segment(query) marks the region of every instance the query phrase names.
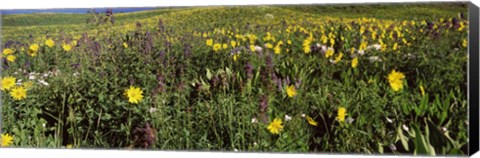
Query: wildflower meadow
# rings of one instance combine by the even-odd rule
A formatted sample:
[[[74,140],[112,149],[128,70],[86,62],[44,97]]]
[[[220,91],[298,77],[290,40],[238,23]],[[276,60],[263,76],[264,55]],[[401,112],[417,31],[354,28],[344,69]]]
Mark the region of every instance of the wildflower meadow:
[[[365,4],[333,5],[212,6],[167,8],[127,13],[116,13],[115,8],[102,12],[90,11],[84,14],[66,14],[58,13],[2,15],[1,76],[1,147],[27,148],[130,149],[197,151],[318,153],[402,154],[419,155],[464,155],[468,153],[467,60],[468,11],[466,3]]]

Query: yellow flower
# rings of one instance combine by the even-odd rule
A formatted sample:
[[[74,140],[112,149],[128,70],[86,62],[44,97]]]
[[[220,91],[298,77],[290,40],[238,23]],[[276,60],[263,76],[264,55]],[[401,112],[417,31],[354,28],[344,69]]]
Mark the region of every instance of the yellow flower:
[[[343,57],[343,53],[339,53],[339,55],[335,58],[334,63],[339,63],[337,62],[341,61],[342,57]]]
[[[24,88],[20,86],[20,87],[13,88],[11,92],[10,93],[11,96],[16,100],[21,100],[26,98],[27,96],[27,92],[25,88],[24,90]]]
[[[398,48],[398,43],[394,43],[393,48],[393,50],[397,50]]]
[[[305,116],[306,119],[310,125],[317,126],[318,123],[310,117],[309,116]]]
[[[234,54],[233,56],[233,60],[236,61],[238,60],[238,54]]]
[[[287,42],[290,46],[292,43],[292,41],[291,40],[287,40]]]
[[[266,43],[265,46],[270,49],[274,47],[273,46],[271,43]]]
[[[46,39],[45,45],[46,45],[51,48],[55,45],[55,44],[54,40],[50,39],[48,39],[47,41]]]
[[[276,54],[280,54],[281,53],[281,49],[279,45],[277,45],[274,49],[274,53]]]
[[[212,46],[213,44],[213,39],[208,39],[206,42],[207,47],[208,46]]]
[[[463,47],[467,47],[468,43],[469,42],[465,39],[463,39],[462,44]]]
[[[351,66],[352,68],[356,68],[358,65],[358,61],[359,63],[358,58],[359,57],[355,57],[352,61]]]
[[[143,98],[143,93],[141,89],[137,87],[131,86],[130,87],[130,88],[125,91],[125,94],[128,98],[130,103],[133,103],[138,104]]]
[[[403,73],[399,72],[395,71],[397,70],[392,70],[388,77],[389,82],[392,82],[398,80],[402,80],[406,77],[405,76]]]
[[[232,40],[231,43],[230,43],[233,48],[235,47],[237,43],[235,43],[237,42]]]
[[[223,46],[223,49],[227,49],[228,47],[228,45],[224,43],[222,46]]]
[[[13,137],[10,135],[6,133],[4,134],[1,135],[1,140],[2,144],[1,142],[1,147],[7,147],[11,145],[12,143],[13,145]]]
[[[391,70],[393,71],[389,74],[388,79],[389,82],[391,87],[394,91],[398,91],[402,89],[403,87],[403,80],[405,77],[405,75],[404,74],[400,72],[396,72],[395,70]]]
[[[2,79],[1,83],[0,87],[1,85],[1,90],[9,90],[13,87],[15,86],[16,82],[16,78],[8,76],[3,78]]]
[[[346,114],[347,116],[346,111],[346,109],[344,107],[340,107],[338,110],[337,115],[337,117],[336,117],[338,121],[343,122],[345,119]]]
[[[425,91],[423,85],[420,85],[420,87],[421,95],[424,96],[425,95]]]
[[[292,85],[289,86],[288,85],[286,91],[288,96],[291,97],[295,97],[293,96],[297,95],[297,93],[295,87]]]
[[[401,80],[397,80],[390,82],[390,84],[391,88],[395,91],[398,91],[402,89],[403,87],[403,81]]]
[[[255,46],[254,45],[250,45],[250,50],[253,52],[255,52]]]
[[[213,49],[215,52],[219,51],[221,48],[221,44],[216,43],[215,45],[214,43]]]
[[[333,49],[329,48],[329,50],[328,48],[325,54],[325,57],[328,58],[331,56],[333,56],[334,53]]]
[[[68,52],[69,51],[72,49],[72,46],[69,44],[64,43],[62,46],[63,49]]]
[[[7,56],[8,55],[13,54],[14,51],[11,49],[7,48],[3,50],[3,55]]]
[[[14,55],[8,55],[7,58],[8,61],[13,62],[17,59],[16,58]]]
[[[275,118],[269,125],[267,128],[272,134],[279,134],[281,130],[282,131],[283,129],[282,120],[277,118]]]
[[[311,40],[308,38],[304,40],[303,45],[305,54],[307,54],[311,52],[311,50],[310,46]]]
[[[37,54],[39,48],[38,44],[33,44],[31,45],[30,46],[28,52],[29,55],[33,57],[35,57]]]
[[[125,41],[123,44],[124,48],[128,48],[128,45]]]
[[[70,149],[73,148],[73,145],[69,144],[65,146],[67,147],[66,148]]]

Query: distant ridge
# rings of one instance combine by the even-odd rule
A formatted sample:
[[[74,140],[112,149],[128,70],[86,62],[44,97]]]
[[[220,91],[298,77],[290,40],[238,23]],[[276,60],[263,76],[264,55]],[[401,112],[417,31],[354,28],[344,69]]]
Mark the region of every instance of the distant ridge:
[[[133,12],[140,11],[151,10],[161,8],[159,7],[142,7],[140,8],[76,8],[56,9],[20,9],[0,10],[1,14],[25,14],[40,13],[45,14],[60,13],[81,14],[86,14],[89,10],[93,9],[97,12],[100,13],[104,13],[107,9],[111,9],[115,13]]]

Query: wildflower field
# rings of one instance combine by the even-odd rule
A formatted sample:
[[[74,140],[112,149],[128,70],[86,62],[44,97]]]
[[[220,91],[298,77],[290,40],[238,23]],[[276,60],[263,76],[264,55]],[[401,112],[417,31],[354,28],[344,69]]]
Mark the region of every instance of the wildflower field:
[[[2,15],[1,136],[1,147],[44,148],[84,148],[264,152],[318,152],[329,153],[461,155],[468,153],[467,58],[468,12],[466,3],[440,3],[412,4],[309,5],[287,6],[226,6],[167,8],[129,13],[115,13],[115,8],[104,13],[72,14],[34,14]]]

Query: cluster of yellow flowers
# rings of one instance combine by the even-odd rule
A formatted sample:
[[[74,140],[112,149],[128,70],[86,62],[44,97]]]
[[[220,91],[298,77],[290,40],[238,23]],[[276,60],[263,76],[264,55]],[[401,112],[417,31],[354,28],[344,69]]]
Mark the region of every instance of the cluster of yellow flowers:
[[[10,94],[13,99],[18,100],[22,100],[26,98],[27,96],[27,88],[23,86],[17,86],[16,83],[16,78],[9,76],[2,78],[0,88],[3,91],[9,91],[10,89]]]

